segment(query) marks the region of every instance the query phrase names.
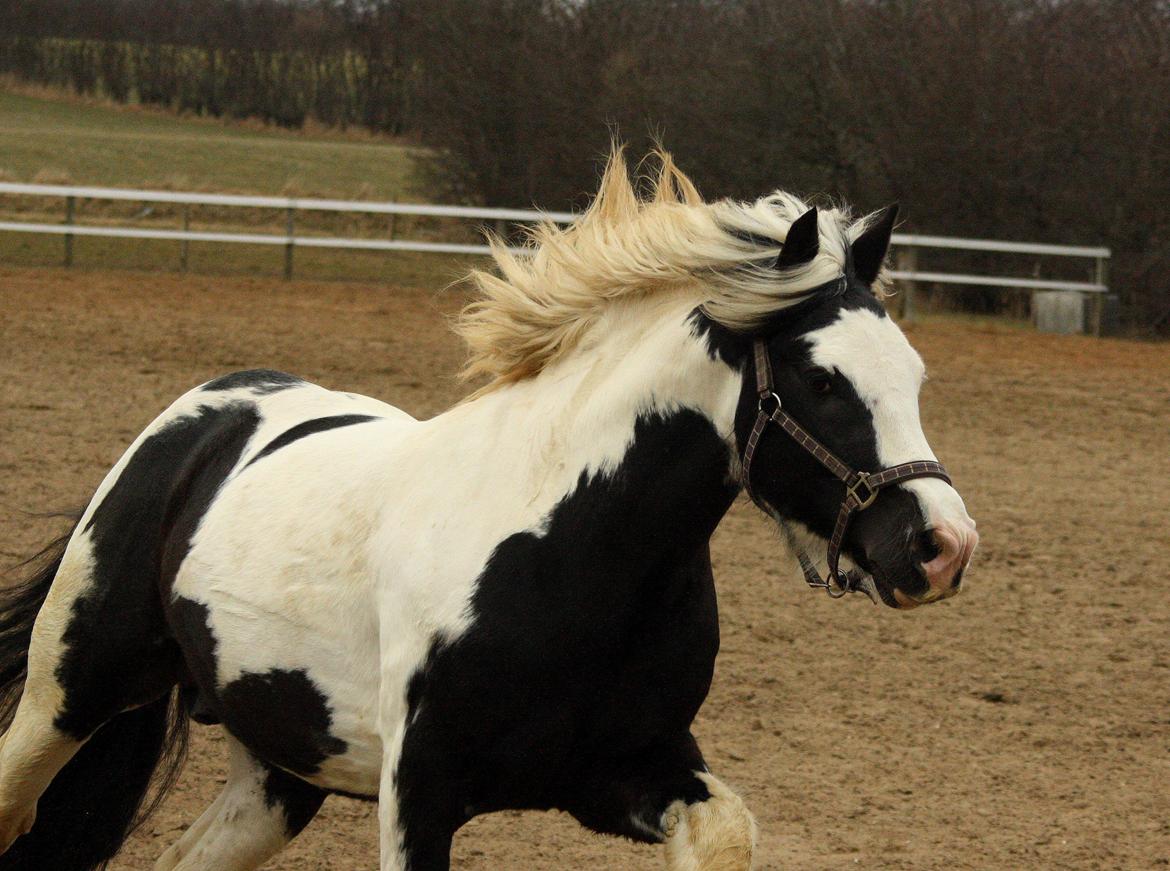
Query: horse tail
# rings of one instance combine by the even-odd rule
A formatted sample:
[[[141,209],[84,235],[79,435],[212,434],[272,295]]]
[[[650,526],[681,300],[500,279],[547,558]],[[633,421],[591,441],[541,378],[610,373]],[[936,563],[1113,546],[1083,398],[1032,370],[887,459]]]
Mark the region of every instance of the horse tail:
[[[0,589],[0,730],[6,730],[11,721],[20,697],[27,671],[29,649],[34,624],[62,562],[66,548],[80,519],[79,512],[66,515],[73,521],[69,531],[50,542],[44,548],[16,568],[32,569],[25,581]]]
[[[150,817],[177,779],[185,758],[189,720],[176,690],[148,704],[118,714],[96,730],[54,778],[37,803],[36,820],[30,832],[18,838],[0,858],[0,871],[42,869],[56,871],[97,871],[104,868],[134,830]],[[10,725],[25,679],[33,625],[61,563],[72,529],[28,561],[36,566],[28,580],[0,592],[0,729]]]

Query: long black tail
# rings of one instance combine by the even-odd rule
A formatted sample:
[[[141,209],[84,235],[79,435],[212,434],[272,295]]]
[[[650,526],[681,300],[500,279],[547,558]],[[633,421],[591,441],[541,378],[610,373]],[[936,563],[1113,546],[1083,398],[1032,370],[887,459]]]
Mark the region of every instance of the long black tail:
[[[27,672],[28,652],[35,620],[43,604],[62,561],[66,547],[79,521],[79,514],[69,514],[73,522],[69,530],[16,568],[25,570],[25,579],[0,590],[0,730],[6,730],[18,702]]]
[[[19,838],[0,858],[0,871],[96,871],[105,867],[131,833],[153,813],[177,778],[185,758],[189,720],[176,691],[147,705],[118,715],[98,729],[54,779],[38,803],[36,820],[31,832]],[[6,728],[12,720],[27,671],[28,649],[34,622],[60,565],[71,532],[50,544],[28,563],[34,569],[25,581],[0,592],[0,727]]]

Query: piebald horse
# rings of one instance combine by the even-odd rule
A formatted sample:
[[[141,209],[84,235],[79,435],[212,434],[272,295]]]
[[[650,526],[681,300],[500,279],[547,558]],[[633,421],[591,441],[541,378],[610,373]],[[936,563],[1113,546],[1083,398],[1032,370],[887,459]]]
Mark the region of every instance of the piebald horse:
[[[741,799],[710,771],[689,728],[709,689],[720,639],[708,539],[744,487],[804,556],[807,579],[837,595],[862,589],[893,607],[911,607],[955,594],[977,540],[973,523],[922,434],[917,401],[924,365],[882,306],[882,270],[895,210],[856,220],[840,209],[817,210],[781,191],[752,202],[704,202],[666,154],[648,195],[636,195],[620,154],[613,155],[593,204],[573,227],[536,227],[522,256],[495,245],[496,271],[471,274],[478,293],[456,327],[471,349],[466,373],[486,385],[432,420],[419,420],[383,402],[263,369],[226,375],[182,395],[139,436],[103,480],[73,529],[25,584],[6,591],[0,625],[0,677],[8,726],[0,753],[0,869],[83,871],[103,866],[153,806],[151,782],[175,770],[190,719],[224,727],[231,769],[221,795],[160,858],[156,871],[250,871],[276,853],[309,822],[330,792],[378,800],[381,871],[447,870],[453,835],[468,819],[502,809],[561,808],[592,830],[664,845],[670,871],[744,871],[751,866],[756,824]],[[811,556],[827,545],[830,572],[824,579]]]

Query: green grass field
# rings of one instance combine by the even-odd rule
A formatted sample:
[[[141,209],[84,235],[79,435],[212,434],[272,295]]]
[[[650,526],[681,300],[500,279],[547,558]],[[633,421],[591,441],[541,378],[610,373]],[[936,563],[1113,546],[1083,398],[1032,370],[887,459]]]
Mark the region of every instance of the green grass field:
[[[419,149],[386,139],[349,137],[343,134],[306,134],[198,119],[190,119],[134,108],[90,104],[70,99],[47,99],[5,90],[0,83],[0,175],[16,181],[40,181],[120,187],[157,187],[239,193],[316,195],[385,200],[420,199],[414,183],[413,160]]]
[[[170,115],[157,111],[97,104],[62,96],[9,88],[0,80],[0,180],[63,184],[420,202],[430,199],[416,180],[417,147],[382,138],[336,132],[303,133]],[[432,286],[446,283],[465,269],[469,259],[427,254],[297,249],[296,277]],[[401,217],[393,224],[385,217],[300,212],[297,226],[314,233],[345,236],[475,240],[478,232],[468,223]],[[73,241],[73,262],[78,269],[178,270],[180,242],[78,238]],[[200,273],[279,275],[283,267],[283,249],[267,246],[190,243],[188,267]],[[160,205],[144,210],[138,203],[78,202],[76,222],[174,228],[181,226],[181,207]],[[191,228],[283,233],[284,217],[280,210],[191,208]],[[59,236],[0,232],[0,263],[19,266],[60,265],[65,241]],[[0,219],[57,223],[63,220],[64,200],[0,196]]]

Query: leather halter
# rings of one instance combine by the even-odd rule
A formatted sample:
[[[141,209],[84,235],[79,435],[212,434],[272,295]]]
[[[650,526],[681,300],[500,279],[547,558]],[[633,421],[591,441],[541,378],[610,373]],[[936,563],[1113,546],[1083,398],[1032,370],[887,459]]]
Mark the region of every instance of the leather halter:
[[[742,460],[742,481],[750,498],[768,514],[775,515],[774,509],[764,503],[753,490],[750,477],[752,460],[759,443],[770,423],[777,425],[845,484],[846,491],[828,547],[828,576],[823,579],[806,552],[801,550],[798,554],[806,581],[811,587],[824,589],[835,599],[849,592],[862,591],[873,597],[864,586],[864,574],[856,570],[847,573],[839,569],[840,550],[852,515],[871,506],[882,488],[906,480],[925,477],[934,477],[952,483],[944,467],[934,460],[919,460],[893,466],[876,473],[857,471],[846,465],[783,410],[781,401],[774,390],[771,367],[765,341],[757,339],[753,344],[758,402],[758,414],[744,449]],[[775,407],[769,412],[765,406],[773,403]]]

